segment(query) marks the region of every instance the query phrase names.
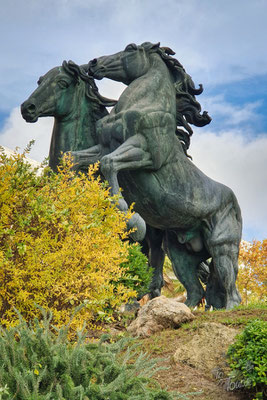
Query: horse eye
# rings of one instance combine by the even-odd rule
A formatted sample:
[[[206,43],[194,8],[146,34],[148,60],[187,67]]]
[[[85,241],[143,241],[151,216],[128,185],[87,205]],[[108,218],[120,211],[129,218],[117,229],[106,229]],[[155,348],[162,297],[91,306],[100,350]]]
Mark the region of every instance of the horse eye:
[[[125,51],[132,51],[137,50],[137,45],[134,43],[130,43],[132,44],[127,45],[125,49]]]
[[[64,80],[60,80],[59,79],[58,84],[61,88],[67,88],[69,85],[70,84],[66,81]]]
[[[37,83],[39,86],[41,84],[44,78],[42,75],[38,80]]]

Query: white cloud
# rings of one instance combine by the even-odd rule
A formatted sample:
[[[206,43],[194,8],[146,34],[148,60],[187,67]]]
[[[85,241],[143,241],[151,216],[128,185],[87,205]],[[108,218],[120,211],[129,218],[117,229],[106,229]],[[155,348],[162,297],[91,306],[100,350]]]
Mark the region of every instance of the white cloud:
[[[261,0],[235,0],[224,0],[223,7],[221,0],[153,0],[115,0],[111,2],[107,0],[96,1],[88,0],[71,0],[45,1],[21,0],[14,5],[14,1],[5,2],[1,9],[0,22],[1,31],[0,40],[1,53],[0,82],[1,89],[0,108],[6,110],[22,102],[32,88],[39,76],[51,68],[62,63],[63,59],[72,59],[78,63],[84,63],[95,57],[121,50],[128,42],[161,41],[162,45],[171,47],[177,52],[177,56],[196,82],[202,82],[204,86],[235,81],[259,74],[267,74],[267,54],[264,50],[267,32],[266,15],[267,3]]]
[[[21,116],[19,108],[13,109],[2,130],[0,133],[0,145],[5,146],[12,150],[18,147],[23,151],[27,145],[30,141],[34,139],[35,143],[30,154],[31,158],[38,161],[42,161],[48,156],[51,136],[53,124],[53,118],[40,118],[37,123],[31,124],[24,121]]]
[[[107,80],[96,81],[99,91],[103,96],[112,99],[118,99],[123,91],[126,87],[123,83],[112,81],[107,79]]]
[[[226,101],[224,94],[208,97],[204,97],[200,100],[201,104],[203,110],[208,110],[209,114],[214,118],[219,117],[224,118],[224,125],[235,125],[239,126],[246,122],[251,121],[255,118],[257,114],[257,110],[262,104],[262,102],[258,100],[259,101],[250,102],[243,105],[232,104]]]
[[[213,179],[222,183],[232,188],[236,195],[239,201],[244,221],[244,238],[250,240],[254,238],[259,239],[266,237],[267,215],[267,177],[266,173],[267,157],[267,139],[266,135],[256,137],[254,140],[247,141],[239,130],[234,130],[222,132],[218,135],[213,132],[205,133],[197,129],[192,138],[192,144],[189,152],[193,157],[193,162],[205,173]]]

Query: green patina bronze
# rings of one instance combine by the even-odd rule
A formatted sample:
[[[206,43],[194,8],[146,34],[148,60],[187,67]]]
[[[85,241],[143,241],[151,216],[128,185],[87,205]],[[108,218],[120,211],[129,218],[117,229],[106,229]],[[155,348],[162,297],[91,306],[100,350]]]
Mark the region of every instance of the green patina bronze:
[[[88,77],[82,69],[74,63],[64,61],[62,66],[53,68],[38,80],[38,87],[32,94],[29,99],[22,104],[21,109],[23,117],[27,122],[36,122],[39,117],[48,116],[55,116],[49,156],[49,165],[55,171],[63,152],[79,150],[94,146],[97,142],[96,135],[96,121],[108,114],[105,106],[114,106],[116,101],[110,100],[103,97],[99,94],[93,79]]]
[[[72,151],[79,168],[84,169],[91,163],[100,160],[101,172],[110,184],[112,194],[117,194],[122,186],[123,194],[119,204],[120,209],[126,211],[130,203],[135,202],[135,215],[129,222],[129,227],[137,227],[136,239],[141,240],[145,235],[146,224],[148,224],[148,234],[155,247],[154,257],[161,260],[155,263],[155,271],[152,287],[152,296],[160,293],[162,282],[162,270],[163,248],[170,258],[176,275],[187,289],[187,305],[196,306],[205,295],[207,305],[217,308],[231,308],[240,303],[240,296],[235,285],[238,268],[237,262],[242,224],[240,209],[231,189],[210,179],[197,168],[187,156],[192,129],[189,125],[203,126],[210,122],[207,112],[201,113],[201,108],[195,97],[202,92],[202,87],[196,89],[192,80],[169,48],[147,42],[139,46],[130,43],[122,52],[92,60],[88,66],[79,67],[70,62],[48,72],[38,88],[22,106],[22,114],[27,121],[34,122],[40,116],[55,115],[55,122],[50,153],[50,163],[53,169],[58,162],[59,151]],[[109,114],[104,107],[113,103],[99,95],[93,80],[105,77],[125,83],[127,87]],[[200,266],[211,257],[206,293],[199,279]],[[86,83],[88,90],[81,89],[82,82]],[[75,122],[70,123],[71,115],[76,115]],[[79,97],[81,91],[87,92]]]

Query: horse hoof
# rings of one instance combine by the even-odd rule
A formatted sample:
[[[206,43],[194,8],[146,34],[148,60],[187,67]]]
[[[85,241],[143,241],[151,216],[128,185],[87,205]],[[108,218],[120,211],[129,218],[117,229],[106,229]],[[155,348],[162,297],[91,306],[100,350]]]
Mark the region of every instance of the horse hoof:
[[[186,305],[189,307],[193,307],[192,308],[196,307],[200,304],[201,304],[202,297],[198,298],[187,298],[184,303]]]
[[[229,300],[226,303],[225,309],[228,310],[230,310],[234,308],[235,307],[239,306],[241,302],[241,297],[240,300],[237,298]]]
[[[127,226],[128,230],[132,229],[136,229],[134,232],[130,233],[130,236],[132,240],[140,242],[141,241],[144,239],[146,232],[146,224],[142,217],[137,213],[135,213],[132,217],[127,223]]]

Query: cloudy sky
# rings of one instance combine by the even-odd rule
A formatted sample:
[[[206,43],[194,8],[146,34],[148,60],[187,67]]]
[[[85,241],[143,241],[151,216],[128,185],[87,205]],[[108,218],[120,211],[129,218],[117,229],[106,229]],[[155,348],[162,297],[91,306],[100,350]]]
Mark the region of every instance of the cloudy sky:
[[[126,45],[133,42],[140,44],[145,41],[158,42],[172,48],[196,84],[203,83],[205,92],[198,98],[204,110],[208,110],[213,120],[207,127],[194,130],[190,152],[196,165],[212,178],[231,187],[236,194],[242,210],[244,222],[243,238],[247,240],[267,238],[267,60],[266,44],[267,32],[267,0],[73,0],[1,0],[0,29],[0,46],[1,52],[0,75],[0,144],[12,149],[19,145],[23,149],[32,138],[37,140],[30,157],[39,161],[48,155],[53,118],[44,118],[33,124],[27,124],[20,115],[19,106],[34,91],[39,76],[66,59],[82,64],[93,58],[122,50]],[[100,93],[117,99],[123,89],[123,85],[108,80],[99,82]]]

